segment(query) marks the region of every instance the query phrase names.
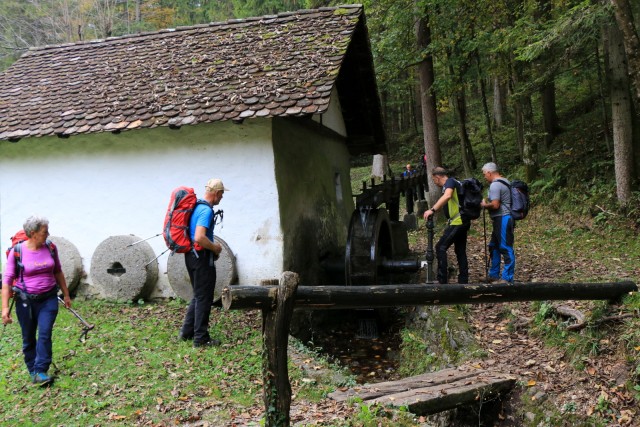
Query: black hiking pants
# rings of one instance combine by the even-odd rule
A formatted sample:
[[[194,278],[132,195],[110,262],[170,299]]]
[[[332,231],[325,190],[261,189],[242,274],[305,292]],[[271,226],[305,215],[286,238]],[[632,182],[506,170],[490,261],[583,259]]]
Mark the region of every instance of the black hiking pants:
[[[458,283],[463,284],[468,283],[468,262],[466,252],[467,235],[470,227],[470,223],[459,225],[447,225],[442,236],[435,246],[436,255],[438,263],[437,275],[438,283],[443,284],[448,283],[448,271],[447,250],[454,244],[454,249],[457,259],[459,270],[458,279]]]
[[[193,297],[187,310],[181,331],[181,335],[186,338],[193,337],[194,343],[204,343],[210,340],[209,329],[209,320],[213,302],[216,278],[216,269],[215,269],[213,252],[206,250],[197,251],[197,255],[192,251],[185,253],[185,264],[189,275],[193,290]]]

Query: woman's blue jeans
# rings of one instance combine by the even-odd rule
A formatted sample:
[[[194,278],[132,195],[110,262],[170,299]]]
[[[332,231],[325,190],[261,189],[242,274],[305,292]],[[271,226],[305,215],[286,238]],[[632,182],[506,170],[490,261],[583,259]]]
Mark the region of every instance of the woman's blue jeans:
[[[41,300],[36,300],[30,299],[23,301],[18,297],[16,303],[16,314],[22,330],[23,350],[24,360],[30,374],[40,373],[47,373],[52,361],[52,331],[58,312],[58,300],[56,294],[51,297]]]

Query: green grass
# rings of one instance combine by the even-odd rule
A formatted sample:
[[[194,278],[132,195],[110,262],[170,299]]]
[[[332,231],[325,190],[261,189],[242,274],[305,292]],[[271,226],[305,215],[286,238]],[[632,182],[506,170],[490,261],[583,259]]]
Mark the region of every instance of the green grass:
[[[223,347],[196,350],[189,342],[178,341],[177,335],[186,307],[184,303],[172,301],[155,304],[129,305],[79,301],[74,303],[75,309],[96,326],[84,344],[77,340],[82,329],[75,317],[61,307],[54,330],[54,361],[60,375],[51,389],[32,386],[22,359],[20,329],[17,322],[6,326],[1,340],[0,385],[3,391],[0,395],[0,425],[50,426],[129,425],[173,425],[207,419],[212,425],[224,425],[231,412],[261,404],[262,382],[262,349],[259,311],[245,312],[213,310],[211,335],[222,339]],[[311,388],[299,384],[300,372],[290,363],[290,375],[298,396],[314,402],[336,386],[315,382]]]

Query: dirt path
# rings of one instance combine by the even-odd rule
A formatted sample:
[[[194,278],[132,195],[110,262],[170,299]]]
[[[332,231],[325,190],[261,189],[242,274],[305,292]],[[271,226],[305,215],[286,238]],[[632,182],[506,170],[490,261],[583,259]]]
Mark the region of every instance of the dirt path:
[[[503,304],[485,304],[472,306],[468,318],[475,331],[475,339],[488,353],[488,358],[471,362],[486,368],[491,368],[517,376],[521,389],[535,405],[540,402],[554,406],[561,412],[572,413],[583,419],[595,413],[610,421],[609,425],[640,426],[640,410],[630,394],[625,390],[624,383],[629,380],[633,366],[625,361],[619,350],[620,341],[617,335],[623,330],[618,326],[602,326],[610,333],[609,337],[593,343],[593,353],[576,364],[582,369],[577,369],[574,361],[558,347],[545,346],[541,339],[531,334],[530,326],[537,313],[531,303],[507,303]],[[558,266],[551,260],[542,260],[534,253],[520,250],[517,256],[518,266],[528,266],[515,280],[536,281],[535,272],[553,272],[567,260],[558,261]],[[522,404],[515,396],[505,404],[505,415],[503,420],[497,420],[496,426],[522,425],[524,415],[533,416],[517,410]],[[592,308],[594,303],[583,301],[553,302],[580,310],[587,315]],[[482,236],[469,239],[468,253],[482,253]],[[570,344],[587,338],[580,332],[567,331],[565,338]],[[483,277],[482,264],[475,262],[481,266],[470,273],[471,279]],[[600,268],[594,264],[582,264],[579,269]],[[615,313],[615,306],[610,309]]]

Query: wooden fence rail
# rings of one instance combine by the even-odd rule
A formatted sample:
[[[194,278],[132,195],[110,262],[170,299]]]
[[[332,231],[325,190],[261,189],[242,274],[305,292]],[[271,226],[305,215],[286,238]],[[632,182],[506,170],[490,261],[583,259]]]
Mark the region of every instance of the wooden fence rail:
[[[630,281],[608,283],[518,283],[513,285],[503,284],[450,284],[444,285],[406,284],[379,286],[299,286],[294,296],[296,308],[344,309],[349,308],[377,308],[397,306],[443,305],[545,300],[615,300],[627,293],[638,291],[637,285]],[[276,286],[229,286],[222,291],[222,304],[225,309],[255,309],[275,307],[278,292]]]

